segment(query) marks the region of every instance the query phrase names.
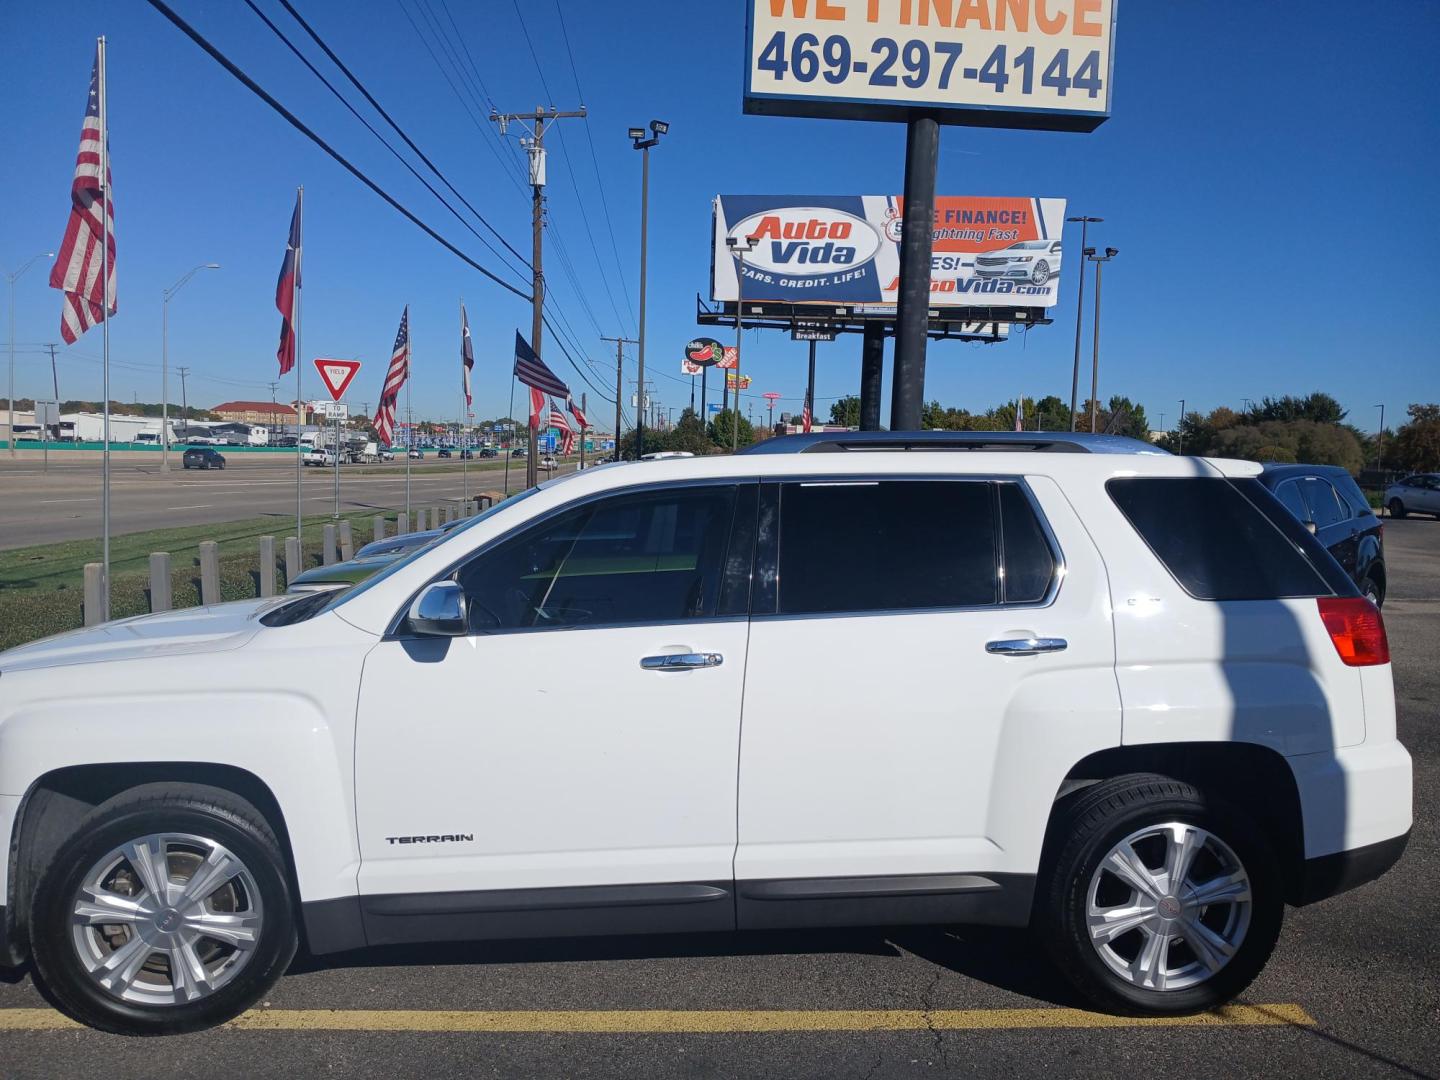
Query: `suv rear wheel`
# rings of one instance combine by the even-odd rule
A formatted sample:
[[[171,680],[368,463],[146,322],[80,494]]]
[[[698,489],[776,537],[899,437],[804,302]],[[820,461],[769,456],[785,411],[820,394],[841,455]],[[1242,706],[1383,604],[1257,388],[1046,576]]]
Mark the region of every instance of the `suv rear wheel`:
[[[1053,834],[1060,837],[1037,893],[1037,923],[1059,968],[1084,996],[1101,1009],[1134,1014],[1186,1014],[1226,1003],[1242,991],[1262,968],[1278,937],[1284,907],[1275,855],[1257,825],[1189,784],[1156,775],[1129,775],[1089,787],[1058,809]]]
[[[93,810],[54,854],[42,876],[35,897],[32,938],[37,976],[58,1007],[82,1023],[121,1034],[165,1034],[197,1030],[226,1021],[253,1004],[282,975],[297,947],[292,901],[280,848],[272,829],[253,806],[224,790],[197,785],[147,784],[119,795]]]

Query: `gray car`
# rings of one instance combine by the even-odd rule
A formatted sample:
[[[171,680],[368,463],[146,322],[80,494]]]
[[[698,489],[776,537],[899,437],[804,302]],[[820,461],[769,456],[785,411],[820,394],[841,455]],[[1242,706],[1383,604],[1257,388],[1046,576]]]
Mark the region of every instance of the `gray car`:
[[[1417,473],[1409,476],[1389,486],[1385,492],[1385,505],[1392,517],[1399,519],[1415,512],[1430,514],[1440,519],[1440,473]]]

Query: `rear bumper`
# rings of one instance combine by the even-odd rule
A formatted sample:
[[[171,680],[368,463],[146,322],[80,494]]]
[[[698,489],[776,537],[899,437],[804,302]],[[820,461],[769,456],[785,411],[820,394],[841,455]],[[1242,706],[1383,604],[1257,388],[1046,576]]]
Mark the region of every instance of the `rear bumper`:
[[[1363,847],[1306,860],[1303,864],[1297,894],[1292,901],[1297,905],[1305,905],[1331,897],[1377,879],[1397,863],[1406,847],[1411,834],[1408,830],[1404,834]]]

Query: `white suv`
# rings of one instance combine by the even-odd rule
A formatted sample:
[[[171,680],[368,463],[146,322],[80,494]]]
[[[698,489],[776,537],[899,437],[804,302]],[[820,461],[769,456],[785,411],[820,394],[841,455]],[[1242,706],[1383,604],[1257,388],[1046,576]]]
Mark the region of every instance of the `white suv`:
[[[560,935],[949,922],[1034,927],[1070,980],[1099,1008],[1131,1013],[1191,1012],[1233,998],[1265,964],[1287,903],[1304,904],[1373,879],[1398,860],[1411,826],[1411,762],[1397,738],[1384,622],[1319,544],[1258,481],[1255,463],[1170,457],[1128,440],[1089,436],[870,433],[776,438],[743,455],[608,466],[568,475],[507,501],[347,592],[231,603],[116,622],[0,653],[0,821],[4,946],[12,963],[28,954],[55,1002],[86,1023],[117,1032],[176,1032],[218,1023],[258,1000],[303,941],[313,954],[392,943]]]

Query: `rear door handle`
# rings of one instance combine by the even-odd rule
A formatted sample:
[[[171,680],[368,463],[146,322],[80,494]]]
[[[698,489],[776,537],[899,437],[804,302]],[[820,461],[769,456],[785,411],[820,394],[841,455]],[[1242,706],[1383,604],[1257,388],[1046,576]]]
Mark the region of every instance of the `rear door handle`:
[[[986,648],[987,653],[1011,656],[1027,656],[1066,650],[1068,643],[1064,638],[1032,637],[1026,638],[987,641]]]
[[[640,661],[640,665],[644,670],[663,671],[679,671],[715,667],[723,663],[723,657],[720,653],[706,652],[690,652],[688,653],[667,654],[643,657]]]

